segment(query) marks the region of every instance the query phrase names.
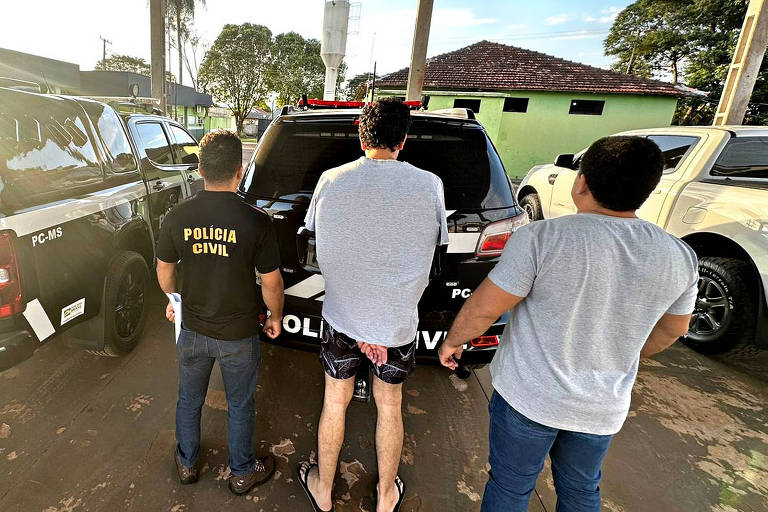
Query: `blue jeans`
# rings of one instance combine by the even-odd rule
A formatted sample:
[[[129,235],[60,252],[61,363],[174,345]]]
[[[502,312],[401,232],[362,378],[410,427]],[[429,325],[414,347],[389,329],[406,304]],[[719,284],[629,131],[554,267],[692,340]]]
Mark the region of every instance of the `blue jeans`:
[[[526,512],[531,494],[548,453],[551,459],[553,476],[557,495],[556,512],[600,512],[601,506],[599,484],[601,477],[601,465],[612,439],[611,435],[595,435],[555,429],[534,422],[512,408],[498,393],[494,392],[490,405],[490,463],[491,467],[482,505],[481,512]]]
[[[179,393],[176,412],[176,428],[177,450],[184,465],[190,467],[198,460],[200,448],[201,412],[207,392],[210,376],[214,363],[218,359],[224,383],[228,407],[227,428],[229,451],[229,464],[232,474],[239,476],[247,475],[253,471],[255,464],[253,444],[255,413],[254,397],[257,381],[261,352],[258,335],[234,341],[219,340],[182,328],[176,348],[179,361]]]

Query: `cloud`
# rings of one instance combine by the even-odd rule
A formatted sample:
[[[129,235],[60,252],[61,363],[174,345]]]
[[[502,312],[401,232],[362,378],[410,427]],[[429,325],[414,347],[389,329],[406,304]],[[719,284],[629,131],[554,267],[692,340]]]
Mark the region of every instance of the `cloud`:
[[[581,31],[565,34],[558,36],[552,37],[553,40],[575,40],[588,39],[601,38],[607,33],[603,31],[593,31],[583,30]]]
[[[612,23],[616,19],[617,15],[621,12],[621,8],[615,6],[611,6],[601,10],[599,15],[587,15],[583,17],[583,21],[589,23],[594,23],[605,24]]]
[[[444,27],[463,27],[483,25],[496,23],[499,20],[490,17],[478,18],[471,8],[438,8],[434,10],[432,21],[432,26],[440,25]]]
[[[546,24],[551,25],[558,25],[569,21],[572,17],[570,14],[565,13],[547,17],[545,20]]]
[[[602,23],[612,23],[615,19],[622,9],[614,6],[609,7],[601,10],[602,16],[598,19]]]

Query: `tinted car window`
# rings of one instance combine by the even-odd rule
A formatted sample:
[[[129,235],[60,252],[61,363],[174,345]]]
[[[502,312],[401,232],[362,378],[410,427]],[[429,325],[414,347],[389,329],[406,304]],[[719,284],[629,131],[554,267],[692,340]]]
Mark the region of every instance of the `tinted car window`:
[[[111,107],[95,102],[88,102],[84,104],[87,112],[96,126],[107,153],[106,157],[114,172],[129,172],[137,169],[137,163],[135,158],[122,121]]]
[[[137,124],[137,129],[148,158],[153,162],[160,165],[171,165],[174,163],[169,143],[161,124],[152,122]]]
[[[82,109],[71,101],[57,99],[51,100],[17,96],[8,101],[0,101],[0,185],[0,209],[3,213],[85,193],[103,181],[103,174],[87,119]]]
[[[190,164],[195,164],[199,163],[199,146],[193,137],[184,130],[174,125],[169,125],[170,132],[175,141],[173,145],[173,151],[177,163]]]
[[[665,161],[663,172],[666,174],[674,172],[677,167],[689,150],[698,142],[699,138],[691,136],[665,135],[651,135],[647,137],[657,144],[661,150]]]
[[[768,179],[768,137],[737,137],[729,141],[716,161],[710,174],[716,176],[742,177]]]
[[[463,127],[457,122],[452,124],[442,121],[415,120],[400,159],[439,176],[444,184],[447,209],[509,206],[514,204],[510,187],[497,154],[484,132],[476,127]],[[322,172],[362,157],[357,127],[350,118],[349,122],[327,123],[284,122],[275,124],[266,132],[241,184],[241,191],[260,197],[275,198],[302,193],[311,195]]]

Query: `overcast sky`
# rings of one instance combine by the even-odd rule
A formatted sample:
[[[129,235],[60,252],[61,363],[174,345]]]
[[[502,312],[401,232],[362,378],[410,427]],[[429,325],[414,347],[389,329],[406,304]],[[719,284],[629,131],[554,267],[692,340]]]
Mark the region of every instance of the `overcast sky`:
[[[428,56],[434,56],[486,39],[540,51],[563,58],[606,68],[612,62],[603,55],[602,43],[615,16],[631,0],[473,0],[435,0]],[[111,41],[106,53],[130,54],[150,60],[148,0],[69,0],[28,0],[4,2],[0,47],[21,51],[76,63],[84,70],[92,69],[103,53],[100,35]],[[377,61],[380,74],[406,67],[409,62],[417,0],[359,0],[359,21],[351,21],[347,50],[348,77],[370,70],[372,60]],[[198,6],[194,27],[205,41],[212,44],[224,24],[249,22],[267,25],[275,34],[294,30],[306,37],[320,38],[324,0],[207,0],[206,7]]]

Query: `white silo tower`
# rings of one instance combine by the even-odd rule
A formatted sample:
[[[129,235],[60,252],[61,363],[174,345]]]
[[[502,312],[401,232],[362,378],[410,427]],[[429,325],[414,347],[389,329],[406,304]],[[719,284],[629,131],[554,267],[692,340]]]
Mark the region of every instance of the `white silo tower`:
[[[345,55],[349,20],[350,2],[346,0],[327,0],[324,7],[323,32],[321,46],[321,55],[326,68],[325,84],[323,100],[334,100],[339,68]]]

